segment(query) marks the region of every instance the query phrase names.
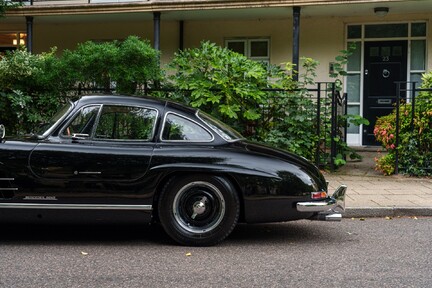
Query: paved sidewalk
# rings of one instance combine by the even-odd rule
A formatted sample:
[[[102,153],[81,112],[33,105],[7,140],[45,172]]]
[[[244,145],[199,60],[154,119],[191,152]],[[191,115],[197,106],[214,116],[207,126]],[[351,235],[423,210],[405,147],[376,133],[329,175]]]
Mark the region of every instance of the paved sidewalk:
[[[332,173],[325,173],[326,180],[329,181],[329,192],[334,190],[340,185],[345,183],[348,187],[346,201],[346,210],[345,217],[370,217],[403,216],[432,216],[432,178],[417,178],[400,175],[389,176],[385,176],[374,170],[375,165],[373,158],[377,156],[378,152],[359,152],[363,157],[363,162],[350,162],[339,171]]]

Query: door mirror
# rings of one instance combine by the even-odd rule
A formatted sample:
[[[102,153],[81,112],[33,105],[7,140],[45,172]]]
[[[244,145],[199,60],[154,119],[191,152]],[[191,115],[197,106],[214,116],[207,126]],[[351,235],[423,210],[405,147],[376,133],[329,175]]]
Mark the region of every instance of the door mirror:
[[[5,126],[2,124],[0,124],[0,141],[4,139],[5,137],[6,129],[5,131]]]

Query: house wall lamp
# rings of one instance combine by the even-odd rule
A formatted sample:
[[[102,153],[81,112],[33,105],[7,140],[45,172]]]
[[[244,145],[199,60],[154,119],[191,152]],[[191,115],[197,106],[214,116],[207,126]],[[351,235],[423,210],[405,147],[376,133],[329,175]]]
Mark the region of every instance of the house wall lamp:
[[[389,8],[387,7],[376,7],[375,9],[374,7],[374,12],[376,16],[381,17],[383,17],[387,15],[389,11]]]

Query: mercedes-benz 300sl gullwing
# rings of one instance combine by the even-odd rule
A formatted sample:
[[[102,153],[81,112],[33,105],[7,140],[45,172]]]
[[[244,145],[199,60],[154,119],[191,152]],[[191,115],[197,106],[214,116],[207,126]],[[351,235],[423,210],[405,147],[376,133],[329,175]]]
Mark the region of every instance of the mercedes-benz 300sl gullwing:
[[[29,136],[13,138],[5,135],[7,127],[0,125],[0,213],[4,214],[25,215],[27,220],[34,216],[36,221],[46,219],[45,215],[55,215],[55,219],[86,218],[105,213],[114,218],[130,213],[143,222],[160,223],[168,235],[178,243],[185,245],[205,246],[217,244],[229,235],[238,222],[251,223],[275,222],[302,219],[340,221],[344,210],[346,186],[339,187],[332,195],[328,194],[326,182],[321,172],[308,161],[291,153],[248,141],[231,128],[201,111],[168,101],[141,97],[91,95],[67,104],[46,124]]]

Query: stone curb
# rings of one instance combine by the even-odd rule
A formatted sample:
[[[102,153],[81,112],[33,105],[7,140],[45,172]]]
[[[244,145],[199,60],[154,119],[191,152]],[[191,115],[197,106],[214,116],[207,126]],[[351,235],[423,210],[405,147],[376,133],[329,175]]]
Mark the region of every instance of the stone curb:
[[[413,217],[416,216],[432,216],[432,207],[363,207],[359,208],[347,207],[343,216],[345,218],[373,217],[388,217],[409,216]]]

